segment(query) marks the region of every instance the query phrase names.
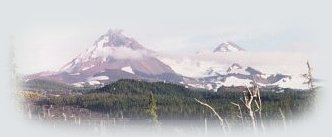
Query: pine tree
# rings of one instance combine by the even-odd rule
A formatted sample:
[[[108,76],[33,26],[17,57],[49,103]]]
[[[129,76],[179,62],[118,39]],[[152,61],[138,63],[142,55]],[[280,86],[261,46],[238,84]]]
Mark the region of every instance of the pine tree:
[[[158,125],[159,121],[158,123],[157,107],[156,100],[154,97],[152,91],[149,96],[148,107],[147,112],[152,121],[155,125]]]

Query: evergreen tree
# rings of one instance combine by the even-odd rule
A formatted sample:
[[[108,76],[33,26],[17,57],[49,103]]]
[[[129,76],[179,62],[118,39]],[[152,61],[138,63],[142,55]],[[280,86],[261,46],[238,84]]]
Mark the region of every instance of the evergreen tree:
[[[157,107],[156,100],[154,97],[152,91],[149,96],[148,107],[147,112],[152,121],[155,125],[158,125],[159,121],[158,123]]]

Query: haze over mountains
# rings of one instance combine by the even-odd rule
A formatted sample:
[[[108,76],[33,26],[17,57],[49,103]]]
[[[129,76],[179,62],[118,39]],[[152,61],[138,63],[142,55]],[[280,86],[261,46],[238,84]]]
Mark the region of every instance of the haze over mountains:
[[[191,57],[179,59],[172,59],[172,57],[159,55],[157,52],[147,49],[133,38],[128,37],[118,30],[109,30],[107,33],[99,37],[91,47],[87,49],[55,72],[43,72],[31,75],[25,77],[26,80],[37,79],[43,79],[71,84],[80,87],[86,85],[100,86],[122,79],[134,79],[150,81],[161,81],[182,84],[188,87],[203,88],[215,90],[222,86],[230,87],[231,86],[250,86],[252,80],[263,86],[276,86],[288,88],[306,88],[305,79],[301,77],[302,70],[297,74],[290,73],[286,74],[280,73],[283,71],[277,71],[273,70],[274,66],[269,67],[270,63],[264,65],[265,70],[254,68],[250,63],[240,64],[245,60],[251,63],[250,58],[244,59],[243,56],[248,54],[244,49],[234,43],[229,41],[218,45],[215,49],[208,52],[199,52]],[[217,60],[210,60],[211,56]]]

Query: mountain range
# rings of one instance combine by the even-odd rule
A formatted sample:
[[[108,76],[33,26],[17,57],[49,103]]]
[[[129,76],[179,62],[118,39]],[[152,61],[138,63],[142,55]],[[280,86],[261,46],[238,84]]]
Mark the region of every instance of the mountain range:
[[[300,76],[300,74],[296,75],[283,74],[279,73],[269,73],[261,71],[251,66],[242,65],[235,61],[230,64],[218,62],[223,67],[206,64],[199,62],[194,65],[182,64],[186,69],[183,71],[179,71],[180,64],[166,57],[162,57],[156,52],[146,48],[133,38],[128,37],[118,30],[110,30],[107,33],[99,37],[92,46],[67,63],[57,71],[51,72],[43,72],[26,76],[23,78],[27,81],[37,79],[48,80],[70,84],[78,87],[89,86],[102,86],[121,79],[132,79],[148,81],[162,81],[172,83],[182,84],[187,87],[198,88],[203,88],[216,91],[219,87],[246,86],[251,86],[252,80],[262,86],[269,86],[301,89],[306,88],[305,79]],[[210,54],[217,56],[221,54],[240,54],[247,51],[242,48],[233,42],[230,41],[219,44]],[[194,76],[187,75],[184,73],[195,73],[190,71],[196,71],[198,75]]]

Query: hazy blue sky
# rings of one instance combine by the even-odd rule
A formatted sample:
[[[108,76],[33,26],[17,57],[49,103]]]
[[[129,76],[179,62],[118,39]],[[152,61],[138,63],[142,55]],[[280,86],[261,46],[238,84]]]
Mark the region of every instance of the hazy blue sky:
[[[29,73],[58,68],[92,45],[96,39],[110,28],[117,29],[123,29],[125,34],[133,37],[147,48],[158,51],[172,53],[193,53],[199,50],[211,50],[221,43],[229,40],[250,51],[294,51],[294,50],[307,52],[317,48],[316,38],[318,32],[317,28],[320,27],[320,20],[324,17],[323,13],[327,4],[315,2],[295,1],[244,1],[231,0],[227,2],[218,0],[214,1],[206,0],[202,1],[184,0],[180,1],[176,0],[159,1],[153,0],[142,0],[130,1],[126,0],[110,1],[86,1],[82,0],[72,1],[63,0],[51,1],[37,0],[21,1],[19,2],[14,0],[1,4],[2,15],[5,15],[4,22],[7,25],[6,30],[7,34],[15,37],[14,43],[16,47],[18,63],[20,67],[27,67],[22,73]],[[33,67],[26,66],[35,63]]]

